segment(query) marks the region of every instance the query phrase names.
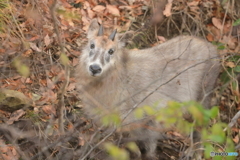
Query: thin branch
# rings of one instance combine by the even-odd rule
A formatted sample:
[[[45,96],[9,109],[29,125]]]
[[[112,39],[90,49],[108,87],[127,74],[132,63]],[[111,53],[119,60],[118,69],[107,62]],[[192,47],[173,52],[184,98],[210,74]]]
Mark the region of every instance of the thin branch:
[[[64,101],[64,95],[66,91],[66,89],[69,83],[70,70],[68,65],[66,64],[64,64],[65,76],[65,80],[59,92],[59,96],[58,96],[60,99],[58,105],[57,111],[58,119],[59,130],[61,134],[64,134],[64,123],[63,125],[64,119],[64,110],[65,106]],[[55,30],[59,44],[61,53],[61,56],[66,53],[64,51],[64,46],[60,35],[57,23],[58,20],[57,19],[55,11],[56,10],[57,0],[54,0],[52,6],[50,8],[51,18],[52,16],[54,29]]]
[[[237,122],[237,121],[240,117],[240,111],[238,111],[235,115],[231,120],[231,121],[228,125],[229,128],[233,127]],[[225,132],[227,128],[225,128],[224,130]]]
[[[114,129],[105,137],[93,147],[92,147],[84,157],[79,159],[80,160],[85,160],[90,153],[97,147],[105,141],[106,141],[106,139],[112,135],[116,130],[116,127],[114,127]]]
[[[123,118],[123,122],[127,117],[127,116],[145,100],[155,92],[161,87],[167,84],[176,78],[181,74],[194,67],[196,67],[196,66],[201,64],[204,63],[210,59],[206,59],[208,60],[202,61],[191,66],[185,69],[178,73],[167,81],[158,86],[158,87],[151,92],[144,98],[139,102],[134,105],[125,115]],[[210,58],[212,59],[216,58],[215,56],[214,58]]]

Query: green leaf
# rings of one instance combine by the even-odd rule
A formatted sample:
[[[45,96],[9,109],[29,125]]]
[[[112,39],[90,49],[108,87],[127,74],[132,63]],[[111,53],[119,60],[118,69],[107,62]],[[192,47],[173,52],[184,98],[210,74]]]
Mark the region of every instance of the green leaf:
[[[21,67],[17,69],[20,74],[25,77],[28,77],[30,73],[29,68],[29,67],[23,64],[20,66]]]
[[[60,56],[61,63],[65,66],[67,66],[69,64],[69,60],[66,54],[64,53],[63,52]]]
[[[226,146],[225,144],[226,150],[224,151],[229,152],[236,152],[234,143],[231,139],[231,138],[228,137],[226,141]],[[225,160],[233,160],[237,158],[234,156],[229,156],[225,158],[227,159]]]
[[[240,58],[240,56],[239,55],[235,55],[230,57],[226,60],[229,61],[238,62]]]
[[[240,19],[236,20],[233,24],[233,26],[235,26],[240,25]]]
[[[219,135],[211,135],[210,134],[209,139],[215,142],[222,143],[224,141],[224,137]]]
[[[133,152],[135,152],[139,151],[139,149],[137,145],[135,144],[137,143],[132,142],[128,142],[130,143],[127,143],[126,147]]]
[[[117,125],[118,127],[121,123],[121,119],[119,114],[114,114],[110,117],[111,119],[113,124]]]
[[[166,117],[162,116],[163,115],[159,112],[156,116],[155,120],[158,122],[161,122],[165,120],[165,118]]]
[[[238,65],[232,69],[234,70],[234,71],[239,73],[240,71],[240,65]]]
[[[193,123],[189,123],[189,122],[183,120],[175,119],[176,121],[176,126],[179,130],[179,132],[180,130],[182,134],[183,133],[187,134],[191,133],[191,132],[193,128],[194,123],[193,125]]]
[[[222,160],[224,158],[221,156],[215,156],[214,155],[213,160]]]
[[[104,146],[109,154],[110,154],[111,158],[112,156],[114,160],[129,160],[129,155],[127,151],[118,147],[111,143],[105,143]]]
[[[231,82],[232,90],[238,91],[238,82],[237,81],[233,81]]]
[[[225,139],[225,135],[226,137],[224,130],[223,132],[224,126],[222,123],[217,123],[213,125],[211,129],[212,131],[212,133],[209,137],[210,140],[220,143],[223,143]]]
[[[170,117],[167,119],[167,123],[172,124],[176,123],[178,121],[176,120],[180,120],[178,118],[174,117]]]
[[[212,107],[210,111],[211,113],[210,118],[212,118],[212,119],[216,118],[219,112],[219,108],[217,106],[213,106],[215,107]]]
[[[215,41],[210,42],[214,45],[217,45],[217,42]]]
[[[27,77],[31,74],[30,73],[29,67],[22,63],[20,59],[19,58],[15,58],[13,61],[13,64],[14,66],[17,70],[22,76]]]
[[[107,126],[112,125],[120,126],[119,125],[121,124],[121,120],[120,115],[115,113],[111,113],[111,114],[104,116],[103,115],[102,121],[103,125]]]
[[[157,112],[150,106],[144,106],[143,108],[147,115],[153,115]]]
[[[183,104],[175,101],[171,101],[169,102],[168,103],[168,107],[176,109],[179,109],[182,105]],[[187,103],[189,103],[188,101]]]
[[[222,73],[220,77],[220,80],[225,84],[229,82],[231,78],[230,75],[234,76],[232,75],[235,75],[233,73],[233,69],[231,68],[227,68],[227,70]]]
[[[80,15],[75,12],[70,12],[62,9],[58,9],[55,11],[66,19],[69,20],[76,19],[80,19],[81,18]]]
[[[213,152],[213,148],[211,144],[207,143],[204,145],[205,150],[204,153],[205,158],[210,158],[210,153]]]
[[[135,117],[139,119],[143,118],[144,114],[144,112],[143,108],[137,108],[134,112]]]
[[[217,46],[217,49],[221,50],[225,49],[225,44],[220,42],[213,41],[212,44]]]
[[[226,160],[235,160],[237,158],[234,156],[228,156],[227,155]]]
[[[197,120],[198,124],[201,124],[199,125],[203,124],[203,117],[204,119],[203,114],[200,109],[200,108],[197,107],[192,105],[192,107],[191,105],[188,109],[189,111],[192,115],[195,120]]]
[[[225,46],[224,45],[220,45],[220,47],[219,45],[217,49],[220,50],[224,50],[225,48]]]
[[[202,139],[205,140],[206,140],[208,136],[207,129],[205,128],[203,128],[201,132]]]

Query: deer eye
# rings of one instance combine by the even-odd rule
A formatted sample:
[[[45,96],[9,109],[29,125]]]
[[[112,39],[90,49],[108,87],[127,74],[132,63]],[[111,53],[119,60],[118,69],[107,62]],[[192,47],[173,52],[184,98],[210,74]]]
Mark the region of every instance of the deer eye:
[[[115,50],[111,49],[107,52],[111,55],[115,52],[113,51]]]
[[[93,45],[92,43],[90,46],[91,49],[94,49],[95,47],[94,43]]]

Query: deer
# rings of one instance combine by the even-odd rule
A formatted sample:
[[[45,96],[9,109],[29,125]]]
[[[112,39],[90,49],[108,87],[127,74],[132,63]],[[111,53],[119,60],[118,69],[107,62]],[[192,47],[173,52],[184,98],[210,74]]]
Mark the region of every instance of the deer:
[[[178,36],[163,43],[146,49],[136,50],[131,50],[124,48],[128,40],[133,36],[132,32],[127,32],[121,35],[115,30],[110,34],[105,33],[103,25],[99,24],[97,19],[93,19],[90,23],[87,35],[88,42],[81,54],[79,64],[76,70],[77,86],[82,101],[84,105],[84,112],[99,125],[102,117],[110,113],[119,113],[122,120],[122,125],[127,125],[139,120],[133,115],[133,110],[141,106],[148,105],[150,106],[158,102],[157,107],[162,108],[167,107],[167,102],[172,101],[183,102],[192,100],[200,102],[206,107],[210,107],[211,94],[214,88],[220,69],[220,62],[216,47],[207,41],[197,37],[191,36]],[[147,138],[137,141],[141,154],[141,160],[147,160],[156,159],[155,154],[157,143],[157,138],[159,133],[145,128],[139,128],[130,130],[130,135],[137,137],[146,136]],[[154,122],[150,121],[144,123],[155,126]]]

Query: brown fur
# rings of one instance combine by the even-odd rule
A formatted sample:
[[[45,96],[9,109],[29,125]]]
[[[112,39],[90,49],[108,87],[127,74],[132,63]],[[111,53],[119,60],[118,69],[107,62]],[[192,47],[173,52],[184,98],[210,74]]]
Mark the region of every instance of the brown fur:
[[[156,102],[159,102],[158,107],[166,107],[168,101],[173,100],[178,102],[193,100],[202,102],[207,107],[209,107],[209,94],[212,90],[217,77],[219,73],[220,65],[216,49],[213,45],[201,39],[190,36],[181,36],[154,47],[142,50],[131,50],[123,49],[124,37],[121,40],[118,36],[112,41],[103,36],[96,36],[99,27],[96,20],[93,20],[89,28],[88,36],[89,43],[83,51],[81,56],[80,63],[77,69],[78,84],[78,88],[81,92],[81,96],[85,105],[84,109],[87,114],[97,122],[104,115],[115,112],[120,113],[123,118],[130,109],[136,104],[140,103],[138,107],[145,105],[152,105]],[[93,40],[96,45],[95,54],[106,54],[110,47],[114,48],[114,52],[110,60],[111,63],[102,65],[102,71],[100,75],[95,77],[89,74],[88,66],[90,62],[89,57],[89,45]],[[153,159],[156,146],[156,133],[145,129],[138,129],[132,132],[135,135],[140,136],[145,134],[149,138],[142,141],[143,146],[143,159]],[[129,124],[136,120],[131,112],[123,122],[123,124]]]

